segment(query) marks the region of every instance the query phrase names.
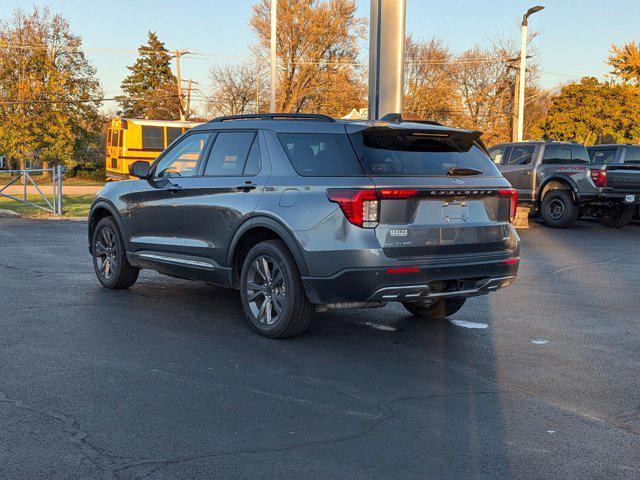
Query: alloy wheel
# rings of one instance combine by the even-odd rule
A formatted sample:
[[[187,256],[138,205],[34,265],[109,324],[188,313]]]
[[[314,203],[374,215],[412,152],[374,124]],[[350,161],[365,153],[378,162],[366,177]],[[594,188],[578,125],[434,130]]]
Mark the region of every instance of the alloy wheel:
[[[97,269],[100,275],[106,280],[111,279],[116,273],[118,262],[118,244],[115,232],[108,226],[103,226],[96,236],[94,248],[94,254],[96,261]]]
[[[255,319],[266,326],[270,326],[276,323],[282,314],[285,304],[285,297],[286,293],[284,276],[281,265],[273,258],[267,255],[261,255],[254,260],[249,270],[245,286],[247,294],[247,300],[251,311]]]

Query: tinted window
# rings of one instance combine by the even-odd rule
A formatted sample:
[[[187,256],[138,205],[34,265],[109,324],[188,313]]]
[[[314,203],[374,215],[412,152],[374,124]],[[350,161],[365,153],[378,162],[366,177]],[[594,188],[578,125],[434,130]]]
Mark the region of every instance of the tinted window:
[[[167,145],[169,145],[170,144],[182,134],[181,129],[182,128],[171,127],[167,127],[167,133],[166,131],[167,137]]]
[[[575,163],[589,163],[589,157],[584,146],[578,145],[568,145],[564,144],[554,145],[552,144],[545,147],[543,158],[543,163],[548,164]]]
[[[600,165],[607,164],[615,163],[617,149],[613,148],[589,148],[588,151],[591,163]]]
[[[532,163],[535,146],[531,145],[514,145],[508,160],[508,165],[527,165]]]
[[[260,172],[261,168],[261,158],[259,142],[258,136],[256,136],[248,156],[244,170],[244,175],[248,176],[252,176],[256,175]]]
[[[280,134],[279,138],[296,171],[302,176],[352,176],[363,175],[359,167],[352,147],[347,136],[343,134]]]
[[[498,146],[490,149],[489,152],[491,158],[495,164],[499,165],[503,163],[503,159],[507,156],[508,152],[511,147],[509,146]]]
[[[209,155],[205,170],[204,175],[215,176],[239,176],[243,175],[246,160],[253,143],[256,133],[252,131],[245,131],[243,132],[222,132],[218,134]]]
[[[189,177],[195,175],[199,157],[209,135],[204,133],[185,136],[175,145],[156,163],[155,176],[160,177]]]
[[[482,149],[477,146],[470,137],[454,139],[446,138],[440,138],[420,132],[397,132],[387,129],[383,131],[371,129],[352,137],[362,165],[366,173],[375,176],[416,176],[447,175],[453,169],[468,169],[475,170],[484,175],[499,176],[500,174],[495,165]]]
[[[162,150],[164,147],[164,136],[163,127],[149,126],[142,126],[142,137],[143,149],[158,149]]]
[[[625,159],[625,163],[640,163],[640,147],[636,146],[629,146],[626,148]]]

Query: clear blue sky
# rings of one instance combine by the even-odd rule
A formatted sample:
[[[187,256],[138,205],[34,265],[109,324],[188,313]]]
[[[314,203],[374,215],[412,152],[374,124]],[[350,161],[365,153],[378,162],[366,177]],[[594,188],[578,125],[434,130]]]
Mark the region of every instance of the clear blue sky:
[[[169,49],[189,49],[212,55],[204,59],[184,59],[182,74],[208,86],[207,73],[212,64],[225,62],[225,57],[247,57],[254,37],[248,23],[253,0],[178,0],[137,0],[101,2],[90,0],[37,0],[32,4],[49,6],[54,12],[63,14],[70,22],[72,31],[82,37],[90,59],[96,68],[106,96],[118,94],[121,81],[127,73],[126,66],[134,62],[136,48],[145,41],[148,30],[156,31]],[[538,0],[547,9],[533,16],[529,25],[541,34],[534,40],[542,70],[542,83],[548,88],[585,75],[603,76],[608,70],[604,62],[611,44],[640,38],[640,0],[599,1],[591,0]],[[535,0],[407,0],[407,32],[424,39],[434,36],[445,41],[454,51],[461,51],[474,45],[487,46],[497,37],[519,38],[519,22],[523,11],[536,4]],[[25,0],[3,0],[0,17],[7,17],[15,8],[31,8]],[[360,16],[369,17],[369,0],[357,0]],[[99,49],[112,49],[112,53],[99,53]]]

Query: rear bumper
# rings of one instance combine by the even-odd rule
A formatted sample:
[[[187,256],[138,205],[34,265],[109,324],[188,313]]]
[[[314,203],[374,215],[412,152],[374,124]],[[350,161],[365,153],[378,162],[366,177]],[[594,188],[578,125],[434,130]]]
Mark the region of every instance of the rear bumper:
[[[486,294],[508,285],[514,281],[518,270],[519,260],[516,256],[506,259],[480,262],[449,264],[445,265],[431,264],[414,265],[408,273],[392,273],[399,269],[385,267],[379,268],[346,269],[330,277],[303,277],[303,283],[309,300],[315,304],[326,304],[358,302],[414,301],[423,299],[448,297],[463,298]]]
[[[581,203],[590,203],[596,205],[602,206],[625,205],[640,205],[640,192],[621,192],[618,191],[614,192],[601,192],[591,195],[581,195]],[[633,201],[629,202],[627,200],[629,196],[633,196]]]

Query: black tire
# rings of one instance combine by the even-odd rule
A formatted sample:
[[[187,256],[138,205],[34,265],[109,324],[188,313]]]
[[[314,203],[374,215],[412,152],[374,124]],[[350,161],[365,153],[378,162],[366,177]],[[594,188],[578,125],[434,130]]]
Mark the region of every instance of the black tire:
[[[568,228],[576,222],[580,212],[578,207],[574,201],[570,190],[551,190],[545,196],[541,205],[541,212],[544,223],[548,226],[554,228]]]
[[[439,320],[443,319],[454,314],[460,310],[466,301],[465,297],[460,299],[439,299],[432,302],[403,302],[402,305],[412,314],[420,319]]]
[[[244,259],[240,279],[240,289],[242,306],[246,317],[252,329],[263,336],[271,338],[287,338],[302,334],[309,327],[315,308],[307,299],[295,261],[285,244],[279,240],[269,240],[260,243],[253,247]],[[267,262],[267,269],[263,266]]]
[[[136,282],[139,275],[139,269],[129,264],[126,256],[126,252],[122,236],[118,228],[116,223],[112,217],[105,217],[99,221],[95,228],[92,240],[92,249],[94,270],[98,279],[103,286],[110,289],[125,289],[130,287]]]
[[[627,226],[633,218],[635,211],[635,207],[631,205],[632,206],[625,206],[610,208],[604,208],[599,211],[598,216],[604,227],[611,228],[621,228]]]

